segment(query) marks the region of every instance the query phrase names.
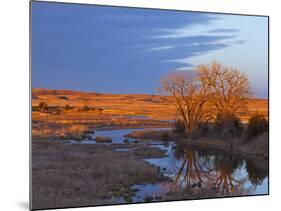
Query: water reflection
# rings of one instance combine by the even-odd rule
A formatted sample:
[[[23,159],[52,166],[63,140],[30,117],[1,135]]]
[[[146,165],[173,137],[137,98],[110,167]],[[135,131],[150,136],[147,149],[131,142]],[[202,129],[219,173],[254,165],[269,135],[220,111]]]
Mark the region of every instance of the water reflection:
[[[214,163],[213,178],[209,179],[212,181],[211,183],[214,189],[219,190],[219,192],[229,194],[227,193],[242,192],[241,189],[246,181],[246,175],[243,175],[240,177],[235,174],[236,169],[240,169],[240,171],[243,165],[243,161],[229,155],[224,155],[226,156],[215,156],[214,159]]]
[[[174,164],[176,169],[173,180],[172,191],[193,191],[199,189],[211,190],[222,196],[233,195],[244,195],[255,194],[256,187],[262,185],[268,174],[268,170],[266,166],[262,166],[265,168],[258,168],[253,160],[247,160],[236,157],[230,154],[225,154],[209,151],[204,151],[181,145],[175,145],[173,149]],[[267,192],[267,188],[265,188],[265,195]]]
[[[266,177],[268,176],[268,168],[263,169],[259,169],[254,165],[253,161],[250,161],[250,160],[246,162],[246,169],[248,173],[248,177],[251,183],[255,185],[261,185]]]
[[[196,186],[201,186],[202,181],[202,176],[204,172],[199,163],[199,159],[197,159],[197,155],[196,155],[195,151],[190,148],[181,147],[177,145],[174,149],[174,156],[177,160],[181,160],[181,163],[175,176],[174,180],[173,191],[178,191],[184,188],[185,189],[187,190]]]

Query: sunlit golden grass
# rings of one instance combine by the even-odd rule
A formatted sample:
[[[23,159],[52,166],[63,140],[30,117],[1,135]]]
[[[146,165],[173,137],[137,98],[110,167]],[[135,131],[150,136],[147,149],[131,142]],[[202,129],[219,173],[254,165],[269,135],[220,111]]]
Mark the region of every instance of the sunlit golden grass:
[[[176,110],[173,106],[168,104],[164,97],[159,95],[131,94],[106,94],[79,92],[76,91],[37,89],[32,89],[32,106],[36,107],[42,102],[46,103],[49,107],[55,108],[48,111],[43,111],[37,110],[32,112],[32,118],[33,122],[32,133],[33,137],[62,136],[66,135],[83,133],[89,129],[89,126],[123,126],[130,127],[146,125],[155,127],[160,126],[164,127],[169,126],[169,122],[163,122],[163,120],[175,120],[177,116]],[[258,113],[264,115],[267,119],[268,111],[268,101],[261,99],[252,99],[248,101],[248,112],[240,115],[242,121],[247,122],[251,114]],[[65,109],[67,105],[71,109]],[[82,109],[86,106],[88,110]]]
[[[97,122],[110,119],[117,116],[142,116],[157,120],[174,120],[177,116],[175,108],[167,103],[163,98],[163,96],[156,95],[134,94],[107,94],[89,93],[72,91],[60,90],[33,89],[32,92],[33,97],[32,102],[32,106],[36,106],[41,102],[45,102],[50,106],[58,106],[65,107],[67,104],[75,108],[62,112],[64,113],[60,115],[41,113],[43,112],[33,112],[33,120],[43,119],[61,122],[66,121],[75,122],[78,118],[81,122],[82,118],[86,123],[90,120]],[[246,113],[240,114],[241,119],[246,121],[252,113],[259,113],[263,115],[267,118],[268,112],[268,100],[264,99],[252,99],[248,101],[248,112]],[[86,105],[97,110],[92,110],[85,112],[77,111]]]

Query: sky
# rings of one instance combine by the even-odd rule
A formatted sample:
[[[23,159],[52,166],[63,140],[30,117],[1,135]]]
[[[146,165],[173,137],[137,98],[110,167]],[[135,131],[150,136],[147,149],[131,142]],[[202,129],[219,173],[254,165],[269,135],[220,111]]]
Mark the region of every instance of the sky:
[[[127,8],[72,4],[37,2],[32,2],[32,88],[65,89],[93,92],[110,93],[134,93],[157,94],[157,89],[160,85],[161,78],[174,71],[192,71],[200,64],[209,64],[215,61],[230,67],[237,68],[248,76],[255,96],[261,98],[268,98],[268,17],[192,12],[184,12],[165,10]]]

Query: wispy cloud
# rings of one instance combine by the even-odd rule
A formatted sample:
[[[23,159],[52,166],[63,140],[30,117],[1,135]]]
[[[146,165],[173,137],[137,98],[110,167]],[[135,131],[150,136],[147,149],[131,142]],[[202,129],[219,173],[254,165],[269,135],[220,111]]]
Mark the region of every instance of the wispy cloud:
[[[162,29],[157,31],[161,32],[157,35],[150,36],[152,37],[150,38],[161,39],[175,39],[186,38],[196,36],[214,36],[214,34],[217,34],[227,36],[231,36],[229,35],[235,36],[239,31],[240,30],[232,29],[215,29],[204,31],[202,31],[201,27],[195,27],[191,29],[190,29],[189,25],[188,27],[184,27],[169,29]]]
[[[193,42],[195,43],[189,43],[184,45],[186,46],[190,46],[191,47],[195,46],[199,46],[203,43],[197,42]]]
[[[178,71],[190,71],[191,70],[190,66],[181,66],[183,67],[179,67],[174,70]]]
[[[154,47],[149,50],[153,51],[158,51],[171,49],[177,47],[175,46],[161,46],[157,47]]]
[[[160,62],[164,62],[179,63],[184,64],[190,67],[191,66],[193,66],[189,63],[189,59],[191,56],[188,57],[176,59],[174,59],[164,60]]]
[[[203,46],[210,46],[208,47],[217,46],[226,47],[236,45],[240,45],[245,44],[246,41],[244,40],[216,40],[218,41],[203,42],[199,43],[201,42],[196,42],[192,43],[184,44],[184,46],[196,47]]]
[[[230,41],[226,42],[226,44],[231,45],[238,45],[236,44],[240,45],[238,44],[244,44],[247,42],[244,40],[237,40],[233,41]]]
[[[219,29],[214,29],[206,31],[208,33],[236,33],[240,31],[237,29],[231,29],[221,28]]]
[[[175,43],[179,43],[173,46],[173,50],[170,55],[177,50],[177,52],[182,52],[182,57],[177,56],[177,58],[165,59],[161,62],[176,63],[183,65],[177,68],[177,70],[184,71],[189,70],[193,65],[190,58],[206,54],[212,51],[227,48],[236,45],[243,45],[246,41],[238,39],[240,30],[233,28],[224,28],[221,23],[219,19],[215,19],[210,21],[208,25],[198,23],[190,27],[190,25],[181,26],[177,28],[161,28],[157,30],[159,34],[154,34],[151,38],[162,42]],[[170,48],[164,48],[167,49],[172,49]]]
[[[175,62],[185,64],[189,64],[189,57],[185,57],[187,58],[176,59],[166,60],[166,62]]]
[[[201,50],[195,51],[194,51],[190,54],[187,56],[180,58],[176,59],[172,59],[161,61],[163,62],[174,63],[178,63],[179,65],[183,65],[185,66],[180,66],[174,70],[179,71],[188,71],[192,70],[195,66],[192,61],[192,58],[206,54],[213,50],[225,48],[231,46],[237,45],[241,45],[245,43],[247,41],[241,40],[235,40],[235,41],[215,42],[211,42],[202,44],[198,43],[192,43],[192,46],[195,46],[199,48]]]

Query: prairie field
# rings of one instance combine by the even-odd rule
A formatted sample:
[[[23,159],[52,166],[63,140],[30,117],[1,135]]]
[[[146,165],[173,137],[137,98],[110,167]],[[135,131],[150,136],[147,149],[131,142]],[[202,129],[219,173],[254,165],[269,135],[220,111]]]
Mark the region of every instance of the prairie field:
[[[267,193],[268,157],[268,132],[250,141],[244,138],[236,138],[224,139],[210,134],[198,139],[190,138],[171,130],[178,116],[175,108],[167,103],[167,96],[138,94],[110,94],[92,93],[64,90],[32,89],[32,174],[33,208],[57,208],[67,206],[75,206],[130,203],[173,200],[260,194]],[[250,116],[257,113],[268,119],[268,101],[261,99],[252,99],[247,101],[248,111],[240,114],[240,121],[247,123]],[[207,174],[204,169],[207,165],[210,170]],[[247,183],[251,184],[249,189]]]
[[[38,106],[41,102],[45,102],[50,107],[54,107],[49,112],[33,111],[32,114],[32,120],[35,122],[39,122],[63,124],[90,124],[106,126],[107,125],[127,125],[132,126],[140,124],[151,124],[154,126],[166,124],[170,121],[174,120],[178,117],[175,107],[167,103],[166,97],[158,95],[132,94],[108,94],[92,93],[64,90],[32,89],[32,106],[34,107]],[[247,101],[248,112],[239,114],[242,121],[247,121],[250,115],[256,113],[262,114],[267,120],[268,116],[268,99],[251,99]],[[65,109],[66,105],[70,107],[69,109]],[[87,109],[83,109],[86,105]]]

